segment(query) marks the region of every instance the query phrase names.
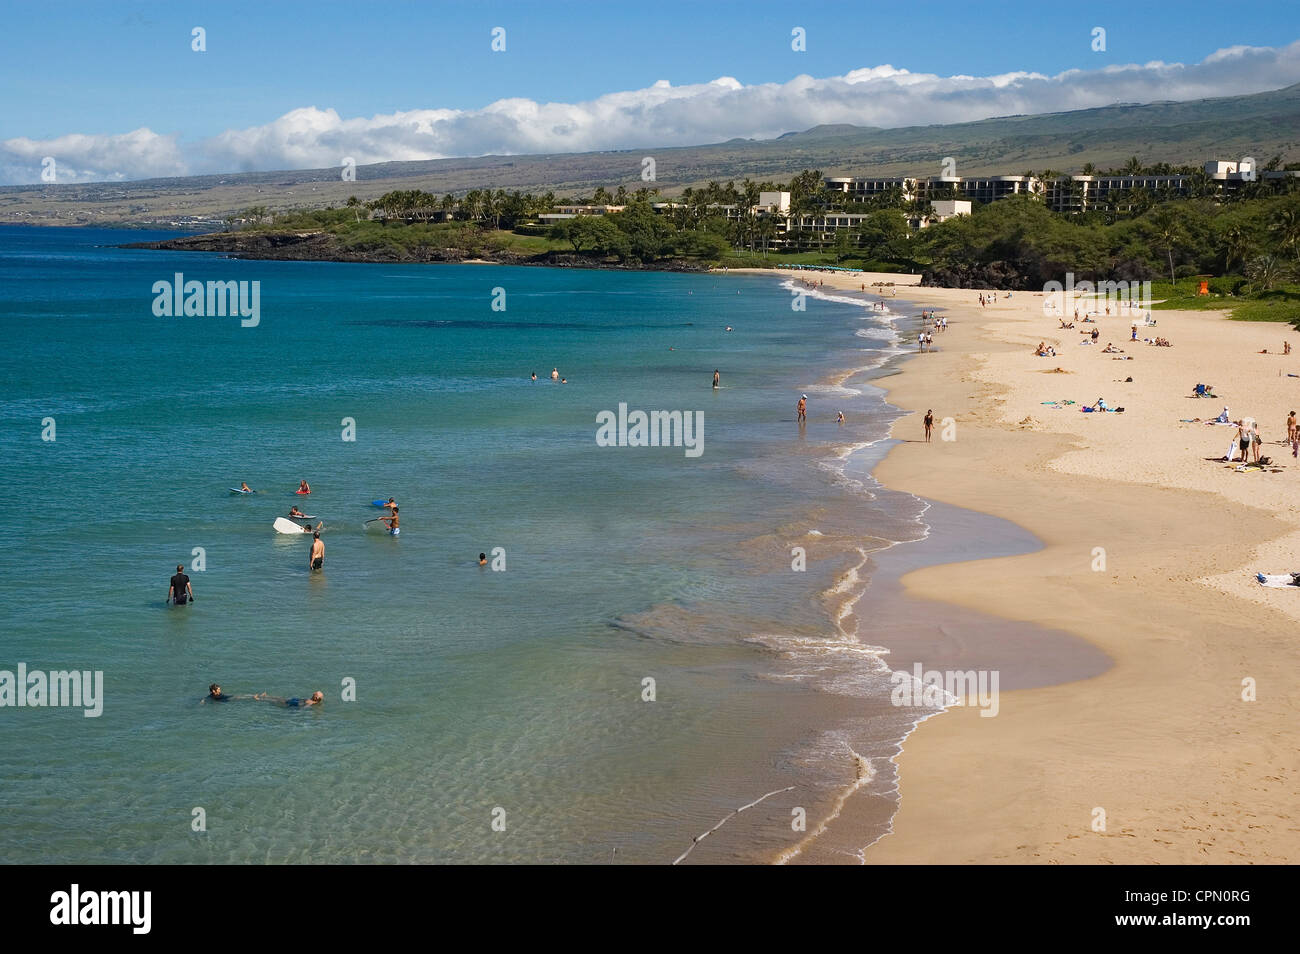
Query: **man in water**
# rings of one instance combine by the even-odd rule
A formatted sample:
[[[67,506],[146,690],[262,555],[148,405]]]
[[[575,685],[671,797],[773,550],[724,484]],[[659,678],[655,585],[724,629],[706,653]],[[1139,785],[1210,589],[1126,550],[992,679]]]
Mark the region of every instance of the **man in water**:
[[[288,699],[268,696],[265,692],[256,694],[252,697],[255,699],[290,708],[308,707],[321,704],[323,700],[323,693],[317,690],[308,698],[293,697]]]
[[[481,552],[479,555],[479,559],[478,562],[479,566],[487,566],[487,558],[486,553]]]
[[[291,518],[305,518],[306,516],[294,504],[291,509],[288,515]]]
[[[713,375],[713,379],[712,386],[714,390],[719,389],[720,385],[720,373],[718,369],[715,369]]]
[[[380,522],[387,525],[390,534],[396,536],[400,534],[399,524],[398,507],[392,504],[391,517],[381,517]]]
[[[800,423],[806,423],[806,417],[807,395],[802,395],[797,404],[797,421]]]
[[[208,695],[201,700],[201,704],[231,701],[231,700],[252,698],[254,697],[246,695],[240,696],[234,696],[224,693],[218,683],[214,683],[210,685]]]
[[[536,382],[537,378],[536,372],[532,372],[531,375],[531,381]]]
[[[383,508],[396,510],[396,506],[394,498],[390,497],[387,502],[383,504]]]
[[[177,564],[176,573],[171,579],[167,598],[165,602],[169,601],[175,605],[183,605],[194,599],[189,577],[184,573],[182,564]]]
[[[241,491],[247,493],[253,493],[253,492],[246,482],[241,482]]]
[[[553,368],[550,376],[553,381],[559,379],[559,374],[557,368]]]
[[[318,529],[313,532],[314,538],[309,558],[309,570],[321,570],[323,567],[323,561],[325,548],[323,542],[320,538],[320,530]]]

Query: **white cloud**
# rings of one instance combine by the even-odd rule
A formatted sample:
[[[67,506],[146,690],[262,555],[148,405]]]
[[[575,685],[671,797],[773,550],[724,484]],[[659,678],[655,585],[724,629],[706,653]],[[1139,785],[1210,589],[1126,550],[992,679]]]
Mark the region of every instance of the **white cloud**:
[[[47,157],[53,158],[54,182],[61,183],[133,179],[187,174],[189,166],[173,136],[158,135],[146,127],[122,134],[112,135],[71,134],[40,141],[22,138],[0,141],[0,183],[19,184],[40,182]]]
[[[228,130],[209,139],[183,145],[145,129],[117,136],[67,136],[45,141],[14,139],[0,142],[0,181],[38,182],[41,156],[52,155],[59,161],[60,181],[137,178],[164,175],[339,166],[347,156],[360,163],[499,154],[526,154],[703,144],[736,138],[767,138],[829,122],[886,127],[967,121],[1005,115],[1064,111],[1124,102],[1185,100],[1259,92],[1300,82],[1300,41],[1280,48],[1234,46],[1216,51],[1197,64],[1153,62],[1065,71],[1051,76],[1026,71],[979,77],[915,73],[885,65],[853,70],[843,76],[824,78],[799,75],[786,82],[745,86],[732,76],[681,87],[662,79],[645,89],[609,93],[583,103],[541,103],[523,98],[502,99],[475,110],[423,109],[362,118],[342,118],[334,109],[298,108],[262,126]]]

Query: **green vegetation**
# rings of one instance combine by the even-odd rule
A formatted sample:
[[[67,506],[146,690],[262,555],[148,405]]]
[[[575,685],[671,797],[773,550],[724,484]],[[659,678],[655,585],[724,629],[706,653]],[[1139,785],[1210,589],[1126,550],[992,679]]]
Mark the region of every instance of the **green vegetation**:
[[[231,219],[247,231],[327,232],[346,252],[420,260],[496,257],[551,260],[559,256],[602,264],[648,265],[685,261],[699,266],[834,265],[881,271],[920,271],[930,285],[1037,290],[1072,273],[1075,281],[1155,281],[1155,298],[1169,298],[1163,307],[1230,308],[1242,319],[1300,321],[1300,193],[1293,178],[1278,186],[1254,183],[1225,198],[1195,190],[1185,199],[1136,190],[1119,196],[1104,207],[1072,214],[1053,213],[1037,198],[1023,194],[972,208],[972,214],[935,222],[928,200],[907,202],[897,191],[858,201],[824,187],[820,171],[806,169],[787,182],[713,182],[656,208],[657,190],[596,189],[592,195],[566,199],[523,192],[474,190],[460,197],[411,190],[388,193],[366,204],[351,196],[344,207],[272,215],[257,207]],[[790,192],[792,220],[806,227],[786,230],[779,214],[758,207],[760,192]],[[622,210],[577,215],[548,226],[537,221],[541,213],[566,205],[622,206]],[[1118,173],[1159,174],[1180,171],[1130,160]],[[827,229],[824,216],[857,214],[853,228]],[[1196,295],[1200,280],[1210,281],[1210,295]]]

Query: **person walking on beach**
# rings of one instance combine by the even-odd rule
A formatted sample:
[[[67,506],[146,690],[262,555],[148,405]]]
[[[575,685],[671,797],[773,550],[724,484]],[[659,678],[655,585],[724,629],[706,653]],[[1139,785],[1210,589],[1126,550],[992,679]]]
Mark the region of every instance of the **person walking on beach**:
[[[1287,440],[1291,445],[1294,457],[1300,456],[1300,423],[1297,422],[1297,413],[1293,410],[1289,412],[1286,424],[1287,428]]]
[[[166,602],[170,601],[174,605],[181,606],[194,599],[189,577],[183,572],[183,564],[177,564],[176,573],[170,580],[170,585]]]
[[[320,530],[313,531],[313,542],[310,553],[309,560],[309,570],[314,571],[322,569],[325,549],[324,543],[320,538]]]
[[[933,416],[932,409],[928,409],[923,420],[925,437],[926,443],[931,442],[931,437],[934,419]]]
[[[803,394],[797,403],[797,421],[800,423],[806,423],[806,414],[807,398],[806,394]]]
[[[716,368],[713,374],[712,387],[715,390],[719,389],[720,385],[720,372]]]

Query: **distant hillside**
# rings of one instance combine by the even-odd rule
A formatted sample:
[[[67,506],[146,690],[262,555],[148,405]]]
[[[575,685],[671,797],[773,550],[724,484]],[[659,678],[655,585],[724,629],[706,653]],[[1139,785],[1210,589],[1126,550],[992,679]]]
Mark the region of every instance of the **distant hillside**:
[[[882,129],[841,125],[820,126],[763,141],[739,140],[713,145],[554,155],[502,156],[386,163],[358,167],[356,182],[342,182],[338,168],[218,175],[112,183],[0,187],[0,223],[69,224],[159,224],[194,217],[211,221],[256,204],[277,210],[343,204],[351,194],[368,201],[392,189],[420,189],[441,194],[479,188],[554,191],[561,196],[593,191],[597,186],[640,188],[643,155],[655,158],[658,187],[667,195],[714,180],[783,180],[808,167],[830,175],[939,174],[942,157],[954,157],[958,174],[1022,173],[1027,170],[1077,171],[1088,161],[1101,168],[1121,166],[1131,155],[1145,163],[1198,164],[1209,158],[1235,159],[1249,155],[1263,163],[1278,153],[1288,160],[1300,160],[1300,88],[1299,84],[1271,92],[1196,101],[1130,104],[1050,114],[1004,117],[959,124]]]

